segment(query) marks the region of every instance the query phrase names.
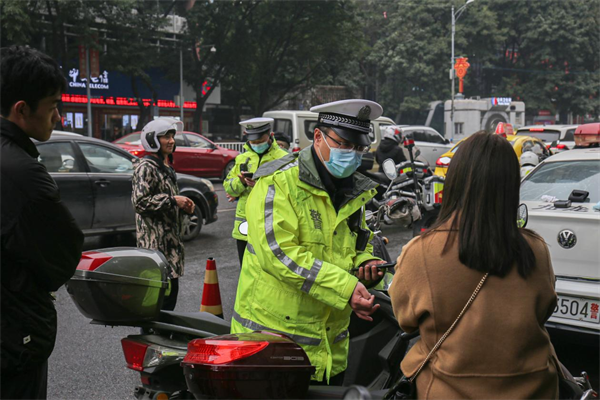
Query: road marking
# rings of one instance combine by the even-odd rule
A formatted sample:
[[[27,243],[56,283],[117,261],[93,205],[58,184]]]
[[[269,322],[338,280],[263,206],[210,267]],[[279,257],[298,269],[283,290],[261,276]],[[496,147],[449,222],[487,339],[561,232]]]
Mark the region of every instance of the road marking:
[[[237,209],[235,208],[232,208],[228,209],[219,209],[217,210],[218,214],[220,212],[235,211]]]

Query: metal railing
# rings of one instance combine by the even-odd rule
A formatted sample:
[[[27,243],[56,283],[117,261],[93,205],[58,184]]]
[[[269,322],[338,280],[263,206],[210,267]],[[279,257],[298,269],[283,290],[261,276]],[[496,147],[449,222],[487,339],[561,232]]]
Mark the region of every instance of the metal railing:
[[[242,153],[246,150],[243,147],[245,143],[246,142],[215,142],[217,145],[228,149],[235,150],[241,153]]]

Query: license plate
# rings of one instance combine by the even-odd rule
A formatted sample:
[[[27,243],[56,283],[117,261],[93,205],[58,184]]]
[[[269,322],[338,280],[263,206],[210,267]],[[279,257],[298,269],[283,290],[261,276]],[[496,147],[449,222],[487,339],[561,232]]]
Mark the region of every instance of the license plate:
[[[600,301],[596,300],[563,296],[558,296],[558,302],[553,313],[553,317],[556,317],[576,320],[596,323],[600,323],[599,310],[599,305]]]

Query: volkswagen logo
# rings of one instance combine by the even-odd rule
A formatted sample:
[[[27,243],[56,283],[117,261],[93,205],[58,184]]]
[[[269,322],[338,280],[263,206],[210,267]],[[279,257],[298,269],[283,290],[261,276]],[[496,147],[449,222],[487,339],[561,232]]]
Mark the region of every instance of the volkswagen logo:
[[[570,249],[574,247],[575,246],[577,242],[577,238],[574,232],[570,230],[561,230],[558,235],[557,240],[560,246],[566,249]]]

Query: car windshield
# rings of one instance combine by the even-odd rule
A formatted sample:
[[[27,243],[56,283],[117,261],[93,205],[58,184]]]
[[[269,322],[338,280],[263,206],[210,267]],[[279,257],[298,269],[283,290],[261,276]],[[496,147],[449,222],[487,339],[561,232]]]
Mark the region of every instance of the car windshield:
[[[120,144],[139,144],[140,142],[140,133],[134,133],[125,136],[116,141],[115,143]]]
[[[528,136],[532,137],[537,138],[545,142],[552,142],[560,139],[560,132],[554,130],[536,131],[532,131],[526,130],[524,131],[517,132],[517,136]]]
[[[540,168],[531,173],[528,178],[522,183],[520,191],[521,200],[526,201],[540,201],[543,195],[553,196],[560,200],[567,200],[573,190],[583,190],[589,192],[588,201],[594,204],[600,201],[600,186],[598,182],[600,178],[600,161],[596,160],[581,160],[577,161],[551,162],[542,165]]]

